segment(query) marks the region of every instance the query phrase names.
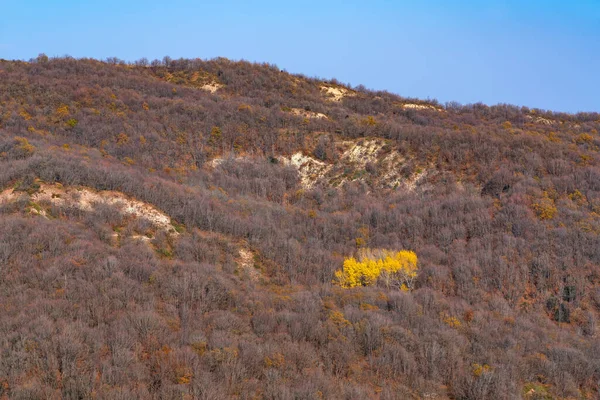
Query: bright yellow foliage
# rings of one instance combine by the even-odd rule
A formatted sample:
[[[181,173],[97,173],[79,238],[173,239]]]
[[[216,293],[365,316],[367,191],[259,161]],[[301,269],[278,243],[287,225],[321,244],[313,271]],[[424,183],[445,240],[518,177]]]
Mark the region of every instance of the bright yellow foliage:
[[[25,157],[29,156],[33,154],[36,148],[32,145],[29,143],[27,139],[23,137],[15,136],[14,139],[16,143],[15,147],[18,151],[21,157]]]
[[[367,117],[361,120],[361,124],[369,126],[375,126],[378,124],[376,120],[373,116],[367,116]]]
[[[561,142],[561,140],[555,132],[550,132],[548,135],[548,140],[556,143]]]
[[[476,377],[480,377],[482,374],[487,373],[491,371],[492,367],[486,364],[480,365],[482,364],[475,363],[473,364],[472,365],[473,371],[473,375]]]
[[[222,135],[222,131],[220,127],[216,126],[214,126],[211,131],[210,136],[209,142],[212,144],[215,144],[221,139]]]
[[[338,284],[347,288],[372,285],[379,281],[387,287],[395,287],[405,291],[410,290],[417,275],[417,257],[414,252],[404,250],[397,252],[393,252],[385,250],[374,251],[366,250],[361,252],[362,257],[358,260],[353,257],[345,259],[342,270],[336,272],[335,275]]]
[[[569,199],[571,199],[571,200],[579,205],[583,205],[587,204],[587,200],[585,196],[577,189],[576,190],[568,195]]]
[[[329,320],[336,326],[341,328],[342,327],[350,326],[351,325],[350,321],[349,321],[345,318],[343,313],[339,311],[331,311],[329,315]]]
[[[447,325],[453,328],[457,328],[461,327],[462,324],[458,318],[452,316],[448,316],[443,319],[443,320]]]
[[[579,135],[573,140],[578,144],[591,144],[593,141],[593,136],[590,136],[592,135],[585,133],[583,133]]]
[[[585,154],[581,154],[580,157],[580,164],[586,166],[584,165],[589,165],[589,164],[592,159],[593,158],[589,155]]]
[[[203,341],[196,341],[191,344],[191,347],[194,352],[200,356],[204,355],[204,354],[207,350],[208,347],[207,342]]]
[[[265,367],[270,368],[281,368],[285,366],[285,359],[283,354],[279,353],[275,353],[272,357],[266,356],[264,360]]]
[[[558,211],[553,199],[545,191],[543,197],[532,205],[534,210],[537,214],[539,219],[544,220],[549,220],[553,219],[557,212]]]
[[[66,105],[62,105],[56,110],[57,114],[61,117],[65,117],[69,115],[69,107]]]
[[[116,140],[118,146],[123,145],[129,142],[129,137],[123,132],[118,135],[117,134]]]
[[[178,384],[189,384],[193,376],[193,374],[189,367],[181,366],[180,366],[175,369],[176,380]]]
[[[26,120],[28,120],[32,119],[32,117],[27,111],[23,109],[19,113],[20,116]]]

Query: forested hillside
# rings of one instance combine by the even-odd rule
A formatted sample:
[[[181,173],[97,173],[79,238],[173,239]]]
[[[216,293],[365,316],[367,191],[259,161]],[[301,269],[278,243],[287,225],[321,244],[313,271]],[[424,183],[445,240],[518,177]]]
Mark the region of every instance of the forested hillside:
[[[600,313],[600,114],[594,113],[567,114],[510,106],[440,104],[288,73],[272,65],[233,62],[226,59],[137,61],[49,58],[42,55],[28,62],[0,60],[0,399],[480,399],[592,399],[600,397],[600,338],[597,323]]]

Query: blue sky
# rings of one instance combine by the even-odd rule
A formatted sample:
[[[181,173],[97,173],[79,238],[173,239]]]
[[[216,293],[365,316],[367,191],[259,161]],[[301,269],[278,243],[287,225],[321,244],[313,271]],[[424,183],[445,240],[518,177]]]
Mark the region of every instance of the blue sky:
[[[569,112],[600,111],[600,0],[546,1],[538,0],[440,1],[330,0],[294,2],[224,0],[220,1],[148,0],[144,1],[0,0],[0,58],[27,60],[43,52],[50,56],[63,56],[103,58],[114,56],[127,60],[160,58],[164,56],[212,58],[217,56],[272,63],[290,72],[339,80],[354,85],[363,84],[370,89],[383,89],[405,96],[471,103],[480,101],[488,104],[505,103]]]

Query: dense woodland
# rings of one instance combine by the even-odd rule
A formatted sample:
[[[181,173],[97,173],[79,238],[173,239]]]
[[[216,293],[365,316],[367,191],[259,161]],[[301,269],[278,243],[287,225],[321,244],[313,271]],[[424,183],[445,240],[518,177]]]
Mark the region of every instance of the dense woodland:
[[[439,104],[287,73],[272,65],[216,60],[103,61],[40,56],[27,62],[0,61],[0,192],[18,194],[16,201],[0,202],[0,398],[15,399],[492,399],[591,399],[600,397],[600,235],[600,114],[594,113],[567,114],[510,106]],[[116,191],[152,205],[169,216],[177,232],[162,232],[144,220],[104,205],[91,211],[31,200],[42,184]],[[407,250],[418,255],[418,271],[411,286],[339,285],[334,278],[346,260],[368,249]],[[406,161],[393,167],[407,177],[428,171],[415,188],[382,188],[383,168],[377,161],[359,169],[340,158],[339,143],[356,142],[378,138]],[[302,186],[297,169],[282,159],[298,152],[347,172],[343,184]],[[322,86],[352,94],[333,102]],[[252,255],[252,268],[241,267],[240,248]],[[289,111],[296,109],[323,114],[328,118],[307,118]],[[145,235],[149,240],[134,240],[133,234]],[[212,93],[206,84],[220,87]]]

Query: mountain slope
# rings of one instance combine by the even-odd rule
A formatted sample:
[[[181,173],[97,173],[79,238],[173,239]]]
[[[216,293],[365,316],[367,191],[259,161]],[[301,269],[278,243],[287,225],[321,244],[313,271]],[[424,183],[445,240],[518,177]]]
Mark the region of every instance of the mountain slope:
[[[503,105],[441,105],[289,74],[271,66],[225,60],[167,60],[149,65],[38,57],[30,62],[0,61],[0,321],[0,393],[7,398],[409,398],[500,399],[529,398],[595,398],[600,377],[600,344],[596,327],[600,303],[600,156],[600,116],[594,113],[571,115]],[[346,258],[358,257],[368,249],[413,250],[419,258],[418,273],[409,290],[390,289],[384,283],[345,289],[334,281]]]

